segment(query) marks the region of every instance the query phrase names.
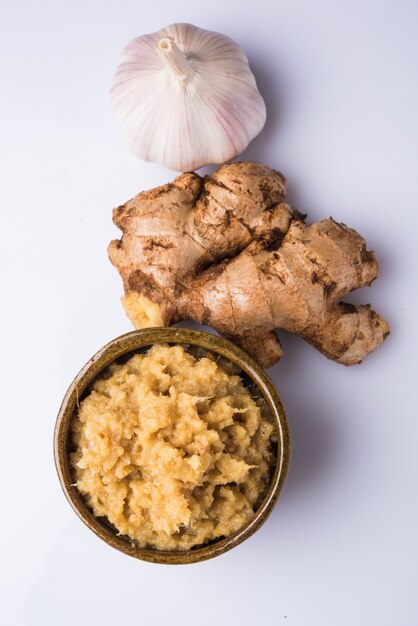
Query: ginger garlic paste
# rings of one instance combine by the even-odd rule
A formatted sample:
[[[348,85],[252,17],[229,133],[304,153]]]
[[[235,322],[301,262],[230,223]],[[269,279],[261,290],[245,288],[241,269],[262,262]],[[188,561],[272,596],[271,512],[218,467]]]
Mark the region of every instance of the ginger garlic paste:
[[[253,398],[232,364],[209,353],[199,358],[178,345],[156,344],[145,353],[136,354],[123,364],[114,364],[94,383],[90,392],[82,401],[72,427],[74,449],[71,459],[77,487],[97,517],[106,517],[121,535],[127,536],[141,546],[165,550],[184,550],[230,534],[242,527],[253,515],[267,488],[275,461],[274,443],[276,438],[274,425],[264,413],[259,400]]]

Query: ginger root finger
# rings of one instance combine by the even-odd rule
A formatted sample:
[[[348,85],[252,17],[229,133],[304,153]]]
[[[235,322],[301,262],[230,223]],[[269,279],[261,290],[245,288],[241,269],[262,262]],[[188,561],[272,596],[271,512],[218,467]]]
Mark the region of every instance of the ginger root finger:
[[[154,302],[145,296],[130,290],[126,295],[122,297],[122,303],[129,318],[133,324],[137,329],[142,328],[157,327],[166,325],[164,319],[163,312],[158,303]]]
[[[265,368],[273,366],[283,355],[283,351],[278,337],[274,331],[267,331],[263,328],[256,328],[238,335],[223,335],[229,340],[238,345],[249,354]]]

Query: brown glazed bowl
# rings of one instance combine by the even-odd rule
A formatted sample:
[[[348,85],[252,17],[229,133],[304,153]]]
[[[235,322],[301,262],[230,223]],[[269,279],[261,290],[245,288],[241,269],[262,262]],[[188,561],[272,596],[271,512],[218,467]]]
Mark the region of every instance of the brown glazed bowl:
[[[257,363],[244,352],[229,341],[209,333],[181,328],[149,328],[127,333],[111,341],[89,360],[72,382],[63,400],[56,422],[54,438],[54,451],[56,467],[61,485],[67,499],[79,518],[98,536],[113,547],[131,556],[150,562],[166,564],[185,564],[206,560],[226,552],[252,535],[266,520],[278,498],[288,470],[290,451],[290,434],[285,412],[277,392],[272,382]],[[264,399],[276,425],[278,442],[277,461],[268,489],[263,500],[255,512],[253,518],[237,531],[229,536],[185,551],[164,551],[139,547],[127,537],[118,536],[117,532],[105,518],[96,518],[88,507],[74,484],[70,468],[70,426],[78,404],[89,391],[92,383],[112,362],[145,350],[156,343],[179,344],[203,348],[228,359],[241,368],[243,377],[257,389],[257,394]]]

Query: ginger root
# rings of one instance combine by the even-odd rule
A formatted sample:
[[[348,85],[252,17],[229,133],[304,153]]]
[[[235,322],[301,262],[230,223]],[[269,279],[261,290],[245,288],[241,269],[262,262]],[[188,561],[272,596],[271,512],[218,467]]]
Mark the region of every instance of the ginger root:
[[[211,175],[203,178],[195,173],[184,173],[168,184],[139,194],[124,205],[114,209],[113,221],[124,232],[121,240],[112,241],[109,247],[109,257],[122,276],[125,291],[124,306],[135,327],[166,325],[189,319],[208,325],[246,350],[265,367],[270,367],[282,356],[282,350],[275,329],[281,328],[299,335],[329,358],[346,365],[357,364],[381,343],[389,332],[388,323],[367,305],[352,305],[339,300],[350,291],[370,284],[377,277],[378,267],[374,253],[367,251],[364,239],[354,230],[329,218],[307,226],[303,216],[285,202],[285,177],[280,173],[258,163],[243,162],[224,165]]]

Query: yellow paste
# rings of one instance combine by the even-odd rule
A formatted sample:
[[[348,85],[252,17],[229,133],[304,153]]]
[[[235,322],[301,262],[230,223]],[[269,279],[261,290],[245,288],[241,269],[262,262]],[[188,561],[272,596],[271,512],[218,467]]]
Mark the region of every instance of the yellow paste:
[[[180,346],[157,345],[144,354],[136,354],[124,364],[114,364],[95,382],[89,395],[81,402],[77,416],[73,423],[73,440],[76,450],[71,456],[77,486],[96,516],[106,516],[121,534],[126,535],[143,547],[184,550],[234,532],[250,519],[266,489],[275,460],[271,445],[274,426],[263,414],[258,402],[254,400],[240,377],[234,373],[232,364],[219,364],[211,353],[199,359]]]

